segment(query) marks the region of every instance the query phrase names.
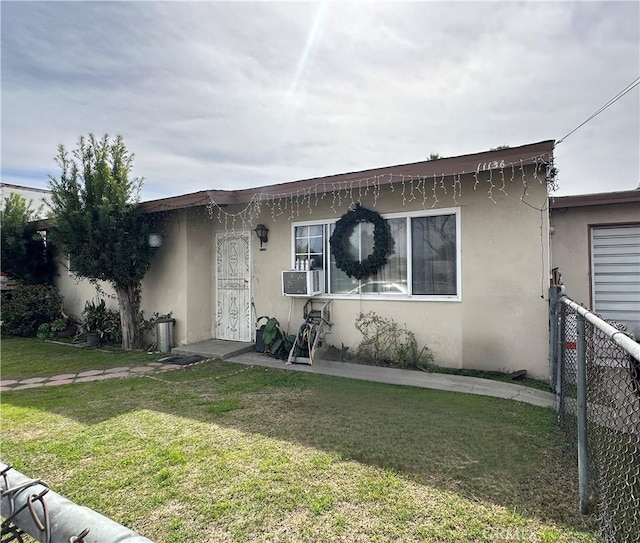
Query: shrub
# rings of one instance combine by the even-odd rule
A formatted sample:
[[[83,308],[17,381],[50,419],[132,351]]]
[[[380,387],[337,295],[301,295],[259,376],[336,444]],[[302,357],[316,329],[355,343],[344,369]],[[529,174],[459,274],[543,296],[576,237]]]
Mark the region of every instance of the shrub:
[[[104,343],[119,343],[122,339],[122,332],[119,312],[115,310],[107,308],[105,299],[98,299],[95,301],[86,301],[84,310],[81,315],[82,321],[78,334],[94,333],[98,335],[99,340]]]
[[[62,318],[48,323],[44,323],[39,326],[37,332],[37,337],[41,339],[46,339],[54,337],[60,332],[64,331],[68,327],[68,322],[66,319]]]
[[[414,333],[403,326],[402,327],[391,318],[385,318],[378,315],[373,311],[366,314],[361,314],[356,320],[355,325],[363,337],[357,349],[358,356],[361,360],[372,364],[410,369],[426,369],[433,360],[433,355],[426,345],[419,349]]]
[[[54,286],[42,284],[36,285],[19,284],[13,290],[2,293],[1,331],[3,335],[12,335],[26,337],[35,337],[41,324],[53,322],[61,318],[62,299]]]

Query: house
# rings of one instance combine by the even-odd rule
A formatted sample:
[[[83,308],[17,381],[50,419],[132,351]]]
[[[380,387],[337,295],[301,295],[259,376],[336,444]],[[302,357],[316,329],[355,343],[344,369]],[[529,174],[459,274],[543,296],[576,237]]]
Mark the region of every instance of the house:
[[[0,183],[0,202],[3,206],[5,200],[10,194],[15,193],[25,198],[27,204],[30,204],[31,208],[35,214],[35,219],[43,219],[48,215],[50,208],[51,192],[50,190],[5,183]]]
[[[518,147],[329,176],[236,191],[211,190],[145,202],[142,209],[154,215],[156,229],[164,239],[143,282],[142,306],[146,313],[171,311],[176,320],[174,339],[180,346],[212,338],[249,342],[254,340],[256,319],[262,315],[275,316],[293,334],[303,322],[303,307],[308,297],[283,296],[281,271],[293,269],[297,261],[310,261],[321,292],[314,298],[331,301],[332,324],[327,344],[356,346],[361,339],[354,325],[359,314],[371,311],[405,325],[434,352],[437,364],[453,367],[506,371],[525,369],[533,376],[548,379],[548,303],[549,267],[548,175],[553,175],[553,140]],[[391,239],[387,264],[372,275],[357,279],[347,276],[337,264],[329,241],[337,221],[357,205],[381,215],[387,222]],[[66,272],[59,275],[58,284],[68,310],[79,314],[86,300],[95,296],[95,289]],[[357,223],[349,238],[353,256],[364,259],[376,247],[373,238],[377,228],[370,222]],[[260,241],[254,231],[259,224],[268,228],[268,242]]]
[[[559,197],[553,198],[550,203],[551,213],[551,227],[552,267],[559,269],[568,296],[584,305],[608,320],[612,320],[626,325],[636,338],[640,338],[640,187],[635,190]]]

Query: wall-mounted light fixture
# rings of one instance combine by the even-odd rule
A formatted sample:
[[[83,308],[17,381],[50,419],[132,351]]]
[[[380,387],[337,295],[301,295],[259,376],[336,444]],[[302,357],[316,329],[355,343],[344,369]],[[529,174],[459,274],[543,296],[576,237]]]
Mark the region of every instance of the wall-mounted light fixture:
[[[263,247],[263,243],[268,243],[268,235],[269,229],[263,224],[258,224],[254,230],[257,236],[260,241],[260,251],[265,250]]]
[[[149,246],[153,248],[157,248],[161,246],[163,242],[163,237],[161,234],[157,233],[151,233],[148,238],[148,242]]]

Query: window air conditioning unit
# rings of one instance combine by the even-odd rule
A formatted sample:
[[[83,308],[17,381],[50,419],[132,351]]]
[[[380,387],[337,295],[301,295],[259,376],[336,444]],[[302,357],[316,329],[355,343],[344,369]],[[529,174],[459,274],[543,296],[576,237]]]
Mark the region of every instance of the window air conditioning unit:
[[[324,293],[324,273],[322,269],[313,269],[315,270],[296,271],[298,270],[282,271],[282,291],[284,296],[296,296],[305,297],[318,295]]]

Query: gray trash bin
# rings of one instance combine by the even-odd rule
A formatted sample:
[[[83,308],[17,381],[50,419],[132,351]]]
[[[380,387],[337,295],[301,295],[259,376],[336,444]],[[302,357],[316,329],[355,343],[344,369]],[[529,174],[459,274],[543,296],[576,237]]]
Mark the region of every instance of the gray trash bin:
[[[156,331],[157,347],[159,351],[165,353],[170,352],[173,346],[173,327],[175,323],[175,319],[167,317],[156,320]]]

